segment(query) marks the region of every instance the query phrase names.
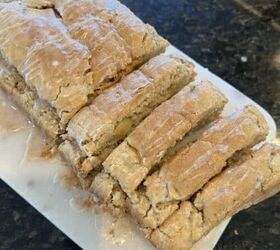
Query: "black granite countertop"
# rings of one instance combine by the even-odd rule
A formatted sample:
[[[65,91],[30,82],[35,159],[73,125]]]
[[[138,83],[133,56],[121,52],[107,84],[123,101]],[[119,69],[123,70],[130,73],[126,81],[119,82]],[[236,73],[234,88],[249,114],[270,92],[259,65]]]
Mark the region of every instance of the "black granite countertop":
[[[173,44],[219,76],[227,81],[264,107],[272,114],[280,129],[280,1],[275,0],[142,0],[123,0],[123,2],[145,21],[155,26],[161,35],[167,38]],[[0,186],[0,249],[79,249],[76,245],[1,181]],[[280,249],[280,194],[235,216],[216,247],[221,250],[266,249],[276,250]],[[278,131],[278,143],[280,143],[280,135]]]

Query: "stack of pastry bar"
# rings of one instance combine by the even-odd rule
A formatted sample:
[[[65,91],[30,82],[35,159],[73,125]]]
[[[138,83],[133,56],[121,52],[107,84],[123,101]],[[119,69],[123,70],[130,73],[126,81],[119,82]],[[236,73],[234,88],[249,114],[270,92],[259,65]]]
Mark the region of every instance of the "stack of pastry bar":
[[[169,44],[151,27],[143,22],[116,0],[66,0],[48,1],[0,2],[0,85],[49,137],[77,174],[84,188],[93,194],[98,201],[117,213],[125,211],[135,219],[147,237],[158,249],[188,249],[218,224],[239,211],[276,193],[280,188],[280,150],[277,146],[263,143],[260,147],[253,147],[266,139],[268,127],[264,118],[256,107],[249,106],[226,117],[219,116],[228,100],[210,81],[196,82],[193,64],[178,56],[162,54]]]

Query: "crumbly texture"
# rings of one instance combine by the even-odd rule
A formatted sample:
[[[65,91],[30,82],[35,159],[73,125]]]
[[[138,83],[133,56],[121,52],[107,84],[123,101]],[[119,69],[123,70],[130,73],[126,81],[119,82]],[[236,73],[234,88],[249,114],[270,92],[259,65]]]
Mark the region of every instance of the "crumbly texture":
[[[22,110],[29,114],[31,119],[54,141],[61,132],[62,134],[62,129],[59,123],[60,120],[55,111],[48,103],[43,101],[39,99],[35,92],[28,87],[23,79],[19,74],[15,68],[10,65],[5,61],[0,54],[0,86],[13,100]]]
[[[117,147],[114,151],[106,160],[103,165],[106,171],[117,180],[124,191],[131,197],[134,192],[154,166],[160,162],[169,149],[173,148],[187,133],[198,126],[202,122],[218,115],[222,110],[227,101],[223,94],[208,81],[197,84],[193,84],[184,88],[177,94],[154,110],[125,140],[121,145]]]
[[[158,228],[151,232],[149,237],[152,242],[158,249],[165,250],[170,250],[174,249],[185,250],[190,249],[194,243],[198,241],[212,229],[224,220],[240,211],[240,210],[253,204],[261,200],[264,196],[268,197],[272,190],[275,191],[275,187],[280,185],[280,152],[279,147],[269,144],[265,144],[261,149],[251,152],[250,157],[240,164],[230,166],[219,175],[209,182],[196,196],[193,202],[186,201],[181,203],[179,209]]]
[[[145,178],[149,171],[159,163],[165,156],[169,150],[175,147],[185,135],[200,124],[215,118],[219,115],[227,101],[223,94],[209,82],[205,81],[200,83],[194,83],[189,86],[187,86],[169,100],[163,103],[150,114],[126,139],[109,157],[104,163],[105,169],[108,173],[101,173],[96,176],[91,186],[91,190],[100,201],[111,206],[116,206],[128,210],[143,228],[154,228],[161,224],[178,206],[177,201],[173,204],[162,205],[158,206],[156,210],[152,209],[150,201],[146,197],[143,191],[136,192],[136,188],[131,192],[124,193],[124,189],[120,187],[118,180],[128,177],[133,180],[133,174],[138,170],[131,167],[135,165],[146,171]],[[128,160],[122,164],[119,164],[120,170],[127,169],[127,173],[122,174],[119,179],[113,179],[111,174],[110,167],[119,162],[124,158]],[[111,198],[116,191],[129,196],[124,204],[119,204],[115,205]],[[134,142],[135,148],[126,147],[122,150],[127,140]],[[135,163],[130,155],[137,157],[140,156],[144,158]],[[100,176],[103,180],[103,185],[96,179]],[[149,131],[149,136],[146,135]],[[163,137],[163,134],[168,136]],[[134,153],[138,150],[137,154]]]
[[[110,21],[98,17],[100,26],[108,27],[102,32],[102,37],[91,37],[98,46],[95,54],[91,53],[93,44],[89,44],[92,40],[85,42],[81,37],[90,37],[82,34],[73,35],[53,10],[53,1],[43,0],[25,0],[21,1],[0,1],[0,47],[4,60],[16,70],[18,76],[22,76],[21,85],[17,84],[17,88],[10,89],[10,84],[1,84],[2,88],[12,94],[14,100],[26,111],[31,114],[33,119],[51,138],[56,139],[65,132],[65,128],[71,118],[83,107],[88,105],[92,98],[96,96],[99,88],[94,78],[102,75],[104,81],[117,81],[123,76],[155,55],[163,52],[168,43],[155,32],[153,28],[147,26],[124,6],[116,2],[118,17],[114,16],[113,11],[109,6],[105,6],[108,2],[102,7],[104,11],[110,13],[114,20],[119,22],[118,27],[124,26],[127,21],[123,19],[124,15],[132,22],[129,27],[136,33],[142,31],[143,44],[139,48],[141,56],[133,58],[130,64],[125,64],[116,72],[111,70],[112,62],[104,60],[106,52],[117,65],[121,65],[123,58],[115,58],[112,51],[118,51],[113,43],[113,39],[109,34],[121,32]],[[99,157],[90,157],[83,165],[83,170],[92,165],[100,165],[103,159],[109,154],[104,150]],[[74,6],[77,13],[82,13],[85,1],[80,1],[78,6]],[[77,1],[68,1],[66,9],[70,6],[70,11]],[[91,26],[84,32],[94,32],[95,27]],[[107,48],[102,42],[105,38],[107,42]],[[108,70],[109,75],[105,75],[104,69]],[[126,34],[126,39],[130,40],[130,35]],[[104,53],[101,53],[100,48],[104,48]],[[87,17],[89,17],[90,9],[88,9]],[[90,4],[94,9],[95,3]],[[76,20],[78,24],[82,20]],[[126,42],[123,36],[122,42]]]
[[[53,0],[20,0],[21,3],[28,7],[33,8],[43,9],[44,8],[49,8],[53,7]],[[18,0],[5,0],[8,1],[20,1]]]
[[[76,165],[77,166],[81,164],[82,159],[86,158],[85,157],[79,149],[77,145],[73,142],[70,141],[66,139],[67,140],[63,140],[58,147],[59,152],[60,152],[62,157],[66,160],[67,163],[71,164],[71,167],[75,170],[76,170]]]
[[[99,203],[104,205],[104,204],[110,209],[112,213],[119,216],[119,215],[124,213],[125,211],[124,206],[126,197],[122,190],[120,188],[117,182],[110,176],[106,173],[102,172],[102,173],[97,174],[94,179],[95,180],[91,185],[90,189],[94,190],[94,194],[96,199]]]
[[[231,116],[215,121],[202,135],[193,145],[184,147],[175,155],[168,160],[160,169],[151,176],[147,178],[144,184],[146,188],[146,193],[154,207],[158,204],[176,200],[184,200],[188,199],[204,185],[212,177],[220,173],[227,164],[227,160],[237,152],[245,148],[252,146],[265,139],[269,131],[267,124],[263,116],[258,109],[253,106],[249,106],[244,111],[235,113]]]
[[[259,188],[259,192],[255,194],[253,199],[244,206],[242,207],[245,208],[258,203],[274,195],[280,191],[280,146],[278,145],[270,145],[270,149],[267,145],[267,151],[271,150],[270,163],[270,169],[271,173],[270,178],[268,178],[262,185],[260,190]]]
[[[27,0],[19,1],[0,0],[0,87],[53,139],[58,139],[59,149],[66,160],[71,163],[84,189],[92,191],[100,203],[104,204],[116,214],[128,211],[158,249],[189,249],[215,226],[239,211],[280,191],[280,150],[278,146],[266,144],[258,150],[240,154],[237,162],[233,156],[263,140],[269,130],[264,119],[256,108],[250,106],[228,118],[220,119],[214,123],[192,144],[183,148],[165,161],[166,156],[182,138],[201,123],[217,116],[225,104],[227,99],[208,82],[185,87],[178,95],[172,96],[192,81],[195,75],[193,65],[178,56],[155,56],[163,52],[168,44],[151,26],[145,24],[116,0],[56,0]],[[125,140],[109,157],[102,168],[101,164],[107,157],[125,138]],[[102,90],[121,80],[119,83],[100,94]],[[140,69],[129,73],[141,65]],[[140,124],[152,111],[150,116]]]
[[[91,104],[80,111],[69,123],[67,129],[69,141],[74,141],[85,155],[93,161],[87,161],[87,164],[81,164],[77,166],[80,175],[85,177],[93,170],[100,167],[100,163],[104,161],[111,151],[157,106],[175,94],[183,87],[191,82],[195,76],[193,64],[179,57],[172,55],[161,55],[152,59],[138,70],[134,71],[117,84],[106,90],[93,100]]]
[[[53,5],[53,1],[51,0],[0,0],[0,3],[6,3],[15,2],[19,2],[24,5],[28,7],[35,8],[45,8],[52,7]]]
[[[145,192],[138,191],[137,194],[137,201],[131,202],[133,201],[129,198],[126,199],[125,208],[128,213],[131,214],[135,221],[139,224],[141,229],[145,231],[145,230],[149,231],[154,229],[161,225],[164,221],[168,218],[179,208],[179,204],[177,201],[158,205],[156,209],[153,208],[148,198],[146,197]]]
[[[84,44],[90,51],[91,56],[89,60],[92,74],[91,84],[96,92],[109,87],[120,80],[125,75],[126,75],[145,63],[151,58],[164,52],[166,48],[169,44],[167,40],[158,35],[155,29],[148,24],[147,25],[125,6],[116,0],[79,0],[81,1],[70,0],[0,0],[0,3],[11,3],[20,4],[30,13],[39,14],[40,16],[59,17],[70,34],[72,38]]]
[[[0,3],[0,48],[3,56],[7,62],[15,67],[25,81],[27,86],[36,92],[39,98],[45,101],[55,109],[59,117],[62,124],[66,124],[79,109],[88,103],[88,95],[91,91],[90,89],[91,77],[89,60],[90,58],[90,53],[87,48],[77,41],[72,39],[59,19],[57,19],[51,10],[38,10],[30,9],[16,2],[11,3]]]
[[[195,207],[191,202],[183,202],[180,206],[180,208],[158,228],[151,232],[148,236],[157,249],[162,250],[186,250],[191,249],[194,243],[198,241],[202,236],[204,231],[205,231],[203,223],[203,215]]]
[[[157,34],[154,28],[149,25],[145,24],[126,7],[116,0],[89,0],[57,0],[54,5],[61,16],[72,37],[78,40],[89,48],[92,55],[91,64],[93,75],[93,84],[99,89],[104,89],[121,79],[121,77],[132,71],[137,67],[143,64],[151,58],[163,52],[169,43]]]
[[[266,137],[268,130],[266,123],[260,112],[256,108],[249,106],[242,112],[240,111],[228,117],[218,119],[203,132],[191,146],[185,146],[163,163],[157,171],[147,177],[139,191],[135,193],[133,198],[128,201],[132,203],[128,207],[129,212],[135,215],[137,222],[144,228],[156,228],[167,218],[173,213],[172,209],[175,205],[179,205],[180,201],[188,200],[191,197],[213,177],[219,174],[227,165],[227,161],[236,153],[258,143]],[[159,219],[155,216],[151,224],[151,219],[147,220],[147,214],[153,215],[158,213],[163,207],[165,211],[171,211],[169,214],[165,212],[164,218]],[[143,208],[141,201],[143,195],[150,206],[146,205],[146,212]],[[203,142],[212,143],[210,149],[201,146]],[[191,174],[183,180],[179,180],[185,172]],[[199,175],[200,179],[196,181],[191,177]],[[180,186],[174,186],[174,182],[179,183],[182,181]],[[196,172],[191,173],[194,169]],[[177,194],[181,194],[180,198]],[[249,134],[248,130],[251,130]]]

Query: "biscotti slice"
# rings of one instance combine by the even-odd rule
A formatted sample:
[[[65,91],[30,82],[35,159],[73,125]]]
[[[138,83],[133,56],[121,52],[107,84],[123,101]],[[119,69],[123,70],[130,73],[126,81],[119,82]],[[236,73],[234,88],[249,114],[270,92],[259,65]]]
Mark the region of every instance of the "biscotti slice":
[[[147,178],[144,184],[146,188],[146,194],[155,208],[157,204],[177,200],[185,200],[189,198],[196,192],[211,178],[221,172],[226,165],[227,160],[237,152],[243,149],[256,144],[265,139],[269,130],[265,119],[259,110],[253,106],[247,106],[244,111],[240,111],[228,117],[222,118],[212,124],[195,143],[182,149],[172,157],[156,172]]]
[[[24,5],[31,8],[36,8],[40,9],[47,8],[51,8],[53,5],[53,0],[0,0],[0,3],[18,2],[19,2]]]
[[[0,49],[3,56],[7,63],[15,67],[24,80],[29,89],[41,100],[55,110],[62,128],[77,111],[87,104],[88,100],[88,96],[92,91],[90,66],[89,61],[90,57],[90,53],[85,46],[71,38],[66,29],[51,9],[43,10],[37,10],[28,8],[16,2],[11,3],[0,3]]]
[[[76,166],[80,175],[86,176],[92,170],[100,166],[100,165],[119,142],[123,139],[157,106],[175,94],[183,87],[191,82],[195,76],[193,64],[177,56],[171,55],[161,55],[152,59],[138,70],[134,71],[114,86],[106,90],[93,100],[91,104],[80,111],[71,120],[67,128],[68,133],[66,140],[72,142],[77,145],[86,159],[80,165]]]
[[[280,190],[280,148],[274,145],[267,144],[260,149],[249,154],[243,162],[231,165],[219,175],[209,182],[196,196],[193,202],[183,202],[178,210],[159,227],[152,232],[149,237],[154,245],[161,250],[186,250],[191,248],[195,242],[199,240],[211,230],[225,219],[230,217],[238,212],[242,209],[249,206],[264,197],[276,192],[275,186]]]
[[[270,166],[270,170],[272,174],[269,179],[264,182],[261,189],[259,189],[259,192],[255,194],[253,199],[247,202],[243,208],[247,208],[252,205],[256,204],[280,192],[280,146],[271,144],[271,145],[267,146],[267,151],[271,151]]]
[[[266,144],[259,149],[260,150],[251,151],[245,156],[245,160],[241,160],[241,163],[233,164],[229,164],[229,167],[220,175],[209,182],[195,198],[194,203],[198,210],[204,212],[206,222],[212,226],[220,223],[223,219],[232,216],[235,212],[232,211],[238,211],[244,207],[252,204],[259,197],[261,197],[266,194],[269,190],[273,190],[277,185],[280,190],[280,147],[272,144]]]
[[[228,117],[222,118],[216,121],[190,146],[186,146],[182,148],[174,155],[166,161],[151,175],[147,177],[145,181],[136,194],[139,201],[131,199],[127,199],[127,208],[142,228],[156,228],[171,215],[166,212],[174,210],[180,201],[187,200],[192,196],[214,176],[218,174],[227,166],[227,162],[233,155],[246,148],[256,144],[264,139],[268,132],[268,127],[261,113],[254,106],[249,106],[243,111],[239,111]],[[164,217],[158,215],[159,213],[164,214]]]
[[[10,65],[9,66],[0,54],[0,86],[19,107],[24,111],[29,114],[30,118],[41,128],[44,130],[51,139],[56,139],[62,130],[59,123],[59,118],[53,108],[45,102],[39,99],[38,97],[26,84],[15,68]]]
[[[122,189],[131,197],[134,192],[154,166],[156,166],[166,154],[168,150],[172,149],[178,141],[179,141],[190,131],[211,118],[216,117],[222,110],[227,100],[221,92],[209,82],[205,81],[187,86],[177,94],[154,110],[125,140],[121,145],[116,148],[103,164],[106,172],[107,172],[118,181]]]
[[[91,64],[93,75],[93,84],[99,89],[103,89],[118,81],[123,76],[134,70],[137,67],[143,64],[151,58],[163,52],[168,45],[168,42],[157,34],[154,28],[147,24],[145,24],[138,18],[126,7],[116,0],[90,0],[56,0],[54,5],[61,16],[71,35],[89,48],[92,55]]]

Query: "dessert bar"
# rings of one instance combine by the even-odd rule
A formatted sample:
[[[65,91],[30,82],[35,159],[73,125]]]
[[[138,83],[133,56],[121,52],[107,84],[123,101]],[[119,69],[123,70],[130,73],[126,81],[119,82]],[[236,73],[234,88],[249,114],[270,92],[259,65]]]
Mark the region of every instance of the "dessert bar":
[[[254,106],[248,106],[245,110],[236,112],[230,116],[221,118],[211,124],[193,144],[184,146],[175,154],[165,161],[159,169],[146,178],[143,185],[135,195],[137,198],[127,200],[128,208],[137,220],[140,225],[144,228],[156,228],[165,220],[178,205],[180,201],[184,201],[189,199],[213,177],[220,173],[227,165],[227,163],[234,155],[247,148],[255,145],[265,139],[268,133],[268,128],[263,116]]]
[[[268,197],[276,192],[276,186],[279,192],[280,178],[280,148],[274,145],[266,144],[261,149],[249,152],[240,163],[231,163],[223,172],[208,183],[194,198],[193,202],[189,201],[185,201],[181,203],[179,209],[158,228],[152,231],[149,236],[154,245],[159,249],[164,250],[178,249],[185,250],[189,249],[200,239],[221,222],[235,214],[241,210],[255,203],[264,197]]]
[[[120,80],[122,76],[132,71],[137,67],[143,64],[153,57],[163,52],[169,43],[158,35],[152,26],[145,24],[126,7],[116,0],[55,0],[54,7],[61,16],[64,23],[72,37],[78,40],[89,48],[92,56],[90,61],[93,79],[93,83],[96,89],[103,89]]]
[[[136,189],[150,171],[159,164],[166,155],[174,149],[175,145],[180,143],[185,136],[202,125],[216,118],[221,112],[227,101],[226,97],[215,87],[208,81],[197,83],[193,83],[185,87],[177,94],[154,110],[125,140],[121,145],[116,148],[103,164],[106,171],[96,175],[91,186],[91,190],[99,201],[106,203],[108,207],[112,206],[115,213],[125,209],[126,203],[130,205],[133,198],[137,194]],[[150,204],[143,195],[135,198],[142,200],[136,203],[141,211],[150,209]],[[129,194],[128,202],[125,202],[126,196],[124,190]],[[117,180],[120,180],[123,191],[119,185]],[[129,183],[130,191],[124,184]],[[173,208],[168,207],[168,215]],[[131,210],[132,214],[137,209]]]
[[[147,178],[144,184],[146,188],[146,193],[153,205],[155,206],[159,203],[163,203],[175,200],[184,200],[189,198],[207,182],[211,178],[219,173],[226,165],[227,160],[237,152],[245,148],[253,146],[265,139],[269,132],[267,124],[263,116],[258,109],[253,106],[249,106],[243,111],[238,112],[228,117],[222,118],[214,122],[202,135],[195,143],[182,149],[175,155],[168,160],[160,169],[151,176]]]
[[[72,156],[77,154],[77,147],[81,151],[80,155],[85,159],[78,165],[73,164],[77,169],[80,176],[85,177],[93,170],[100,170],[101,164],[116,146],[122,140],[157,106],[179,91],[183,87],[191,82],[195,76],[193,64],[177,56],[169,55],[160,55],[152,59],[137,70],[125,77],[117,84],[106,90],[93,100],[92,103],[81,110],[71,120],[67,128],[66,142],[61,145],[61,149],[71,160]],[[63,147],[70,147],[69,143],[71,143],[73,148],[69,154]],[[76,161],[70,160],[75,163]]]
[[[103,165],[108,173],[117,180],[124,191],[128,194],[132,194],[147,175],[160,161],[169,149],[170,149],[190,131],[198,126],[198,124],[203,123],[211,118],[216,117],[222,110],[227,101],[223,94],[210,83],[206,81],[186,87],[176,95],[153,111],[151,115],[144,120],[106,160]]]
[[[84,189],[94,196],[95,200],[116,214],[125,212],[133,218],[150,241],[160,250],[187,250],[224,220],[240,211],[269,197],[280,191],[280,147],[264,142],[270,130],[265,119],[256,106],[248,106],[227,116],[222,113],[228,101],[227,97],[208,80],[197,82],[194,64],[177,55],[163,54],[169,42],[157,34],[154,28],[140,20],[126,7],[116,0],[0,0],[0,86],[52,140],[55,147],[73,168]]]
[[[46,102],[40,99],[35,92],[30,89],[26,84],[23,78],[19,74],[17,70],[12,66],[7,63],[0,54],[0,86],[13,100],[21,109],[28,113],[31,119],[41,128],[42,128],[51,139],[56,139],[59,134],[61,133],[61,129],[58,116],[54,109]]]
[[[50,106],[56,113],[59,118],[60,127],[64,128],[67,123],[79,109],[88,103],[88,96],[92,91],[90,65],[89,63],[90,55],[89,49],[77,41],[71,38],[63,24],[55,16],[54,12],[50,9],[42,10],[29,9],[16,2],[7,4],[0,3],[0,49],[2,56],[8,65],[12,65],[22,77],[27,87],[40,99]],[[48,134],[52,134],[52,131],[47,131]]]
[[[159,36],[151,26],[145,24],[124,6],[116,1],[99,1],[95,3],[91,1],[58,1],[59,9],[64,14],[64,7],[67,14],[74,7],[77,19],[67,15],[62,20],[58,15],[54,5],[48,1],[14,1],[10,3],[0,3],[0,50],[3,58],[7,64],[15,68],[22,77],[23,83],[37,98],[42,100],[49,110],[52,109],[58,119],[58,131],[52,131],[52,127],[44,126],[48,135],[55,135],[64,133],[65,127],[71,118],[83,107],[87,105],[99,94],[101,90],[108,87],[130,72],[150,59],[164,51],[169,43]],[[84,6],[88,12],[87,17],[89,22],[85,21],[82,15]],[[122,50],[115,45],[119,41],[124,50]],[[99,17],[99,13],[108,13],[103,17]],[[20,106],[26,105],[18,100]],[[91,10],[91,19],[89,14]]]

